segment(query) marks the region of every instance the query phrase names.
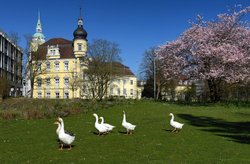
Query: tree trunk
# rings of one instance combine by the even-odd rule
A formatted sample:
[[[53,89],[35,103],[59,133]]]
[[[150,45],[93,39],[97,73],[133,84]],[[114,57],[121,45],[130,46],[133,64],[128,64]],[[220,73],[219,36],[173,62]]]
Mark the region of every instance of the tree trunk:
[[[30,94],[30,98],[33,98],[33,92],[34,86],[34,82],[35,81],[31,80],[31,85]]]
[[[221,91],[220,85],[221,81],[219,79],[215,79],[211,78],[213,79],[209,79],[207,80],[209,89],[210,96],[209,94],[210,98],[210,101],[215,102],[219,102],[221,99],[221,94],[222,96]]]

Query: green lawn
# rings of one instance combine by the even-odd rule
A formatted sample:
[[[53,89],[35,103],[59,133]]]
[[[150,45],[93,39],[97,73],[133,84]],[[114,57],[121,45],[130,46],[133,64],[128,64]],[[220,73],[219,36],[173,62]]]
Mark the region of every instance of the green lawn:
[[[216,105],[204,106],[189,106],[147,101],[143,101],[115,106],[109,109],[99,110],[95,111],[99,116],[103,116],[107,122],[116,126],[115,130],[110,134],[103,136],[97,136],[94,126],[95,118],[92,116],[93,112],[89,112],[76,116],[64,117],[65,129],[75,133],[77,138],[71,151],[67,150],[59,151],[58,148],[57,137],[55,132],[57,125],[52,124],[56,119],[26,120],[16,120],[6,121],[0,120],[0,159],[1,163],[96,163],[112,163],[116,164],[121,163],[250,163],[250,109],[245,108],[214,106]],[[133,135],[124,135],[125,130],[121,126],[123,109],[127,115],[127,121],[137,125],[136,129]],[[180,133],[170,133],[171,128],[169,124],[169,112],[175,113],[175,120],[185,124]]]

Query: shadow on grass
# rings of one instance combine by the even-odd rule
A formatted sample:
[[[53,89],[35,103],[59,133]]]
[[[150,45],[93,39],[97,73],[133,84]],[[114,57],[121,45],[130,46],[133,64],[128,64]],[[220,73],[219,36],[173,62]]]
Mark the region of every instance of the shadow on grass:
[[[195,116],[188,114],[178,114],[178,118],[179,117],[188,121],[188,124],[199,127],[200,127],[204,128],[201,130],[206,131],[216,134],[215,135],[223,137],[228,138],[228,140],[244,144],[250,144],[250,136],[246,134],[248,134],[250,130],[250,122],[230,122],[220,119],[216,119],[211,117],[201,116]]]
[[[99,133],[95,131],[91,131],[90,133],[94,134],[92,135],[101,136],[105,136],[109,134],[110,133],[106,133],[100,134]]]
[[[172,132],[172,130],[168,129],[162,129],[163,131]]]
[[[127,132],[125,131],[119,131],[121,130],[117,131],[121,134],[127,134]]]

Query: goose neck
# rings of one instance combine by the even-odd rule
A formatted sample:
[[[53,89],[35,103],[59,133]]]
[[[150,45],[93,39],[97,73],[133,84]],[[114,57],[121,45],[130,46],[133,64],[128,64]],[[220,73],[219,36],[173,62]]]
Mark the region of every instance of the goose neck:
[[[61,125],[60,131],[63,132],[64,132],[64,123],[62,119],[61,123],[60,127]]]
[[[174,115],[171,115],[171,121],[174,121]]]
[[[123,114],[123,122],[126,122],[126,116],[127,115]]]
[[[96,120],[95,123],[98,124],[98,117],[99,116],[95,115]]]
[[[101,124],[105,123],[104,122],[104,120],[101,116]]]

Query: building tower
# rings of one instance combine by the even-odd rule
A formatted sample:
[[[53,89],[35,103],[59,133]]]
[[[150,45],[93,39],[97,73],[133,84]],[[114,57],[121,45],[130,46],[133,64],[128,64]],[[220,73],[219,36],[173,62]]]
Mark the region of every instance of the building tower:
[[[45,37],[42,32],[42,25],[40,19],[40,13],[38,10],[38,19],[36,27],[36,33],[33,35],[31,45],[30,50],[34,52],[35,51],[37,51],[39,45],[43,44],[45,41]]]
[[[74,36],[73,43],[73,50],[76,58],[81,58],[86,56],[87,48],[87,33],[83,27],[83,22],[81,10],[80,8],[80,15],[78,19],[78,26],[76,30],[74,31],[73,36]]]

